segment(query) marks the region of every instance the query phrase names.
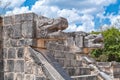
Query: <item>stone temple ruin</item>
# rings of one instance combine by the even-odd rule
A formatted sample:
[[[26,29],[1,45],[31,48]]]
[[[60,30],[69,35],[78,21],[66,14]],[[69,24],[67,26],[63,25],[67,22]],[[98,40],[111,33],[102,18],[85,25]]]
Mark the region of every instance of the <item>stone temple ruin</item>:
[[[60,17],[56,19],[51,19],[43,16],[39,16],[33,13],[27,13],[25,14],[21,14],[9,16],[5,16],[1,18],[0,19],[0,80],[119,80],[120,78],[120,64],[116,62],[97,62],[92,58],[88,55],[91,51],[93,49],[99,48],[103,48],[104,47],[102,35],[93,35],[83,32],[64,32],[62,31],[68,27],[68,23],[66,19],[61,17]]]

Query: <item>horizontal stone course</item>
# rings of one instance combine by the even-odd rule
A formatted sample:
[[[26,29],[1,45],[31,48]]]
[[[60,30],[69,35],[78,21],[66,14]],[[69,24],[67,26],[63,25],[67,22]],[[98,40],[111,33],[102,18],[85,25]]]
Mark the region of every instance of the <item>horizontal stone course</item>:
[[[95,75],[84,75],[86,76],[82,75],[84,76],[73,76],[72,80],[73,79],[74,80],[98,80],[97,76]]]
[[[37,21],[38,17],[39,16],[33,13],[26,13],[24,14],[19,14],[8,16],[3,17],[4,26],[5,25],[9,25],[13,24],[20,23],[27,21]]]
[[[76,76],[83,75],[87,75],[91,74],[90,68],[78,67],[66,67],[65,69],[70,76]]]

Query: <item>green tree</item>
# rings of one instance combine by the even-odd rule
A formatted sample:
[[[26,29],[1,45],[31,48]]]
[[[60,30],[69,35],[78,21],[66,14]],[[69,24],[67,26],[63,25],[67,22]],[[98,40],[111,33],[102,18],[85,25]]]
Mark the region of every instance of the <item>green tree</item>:
[[[97,58],[98,61],[102,61],[102,59],[105,61],[119,61],[120,63],[120,30],[114,27],[112,27],[104,31],[100,32],[101,33],[103,34],[104,38],[104,49],[97,49],[92,51],[92,55]],[[107,59],[104,59],[105,58]]]

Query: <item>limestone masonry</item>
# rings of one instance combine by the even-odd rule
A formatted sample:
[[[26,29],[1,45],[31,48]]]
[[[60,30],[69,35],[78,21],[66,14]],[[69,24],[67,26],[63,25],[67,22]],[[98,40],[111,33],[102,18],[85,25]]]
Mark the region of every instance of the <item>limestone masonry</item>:
[[[83,32],[82,31],[78,32],[66,32],[62,31],[65,30],[68,26],[68,22],[66,18],[60,17],[55,19],[51,19],[43,16],[39,16],[33,13],[24,13],[26,14],[21,14],[9,16],[0,17],[0,80],[119,80],[120,78],[120,63],[114,62],[97,62],[92,58],[88,55],[91,51],[93,49],[100,48],[104,48],[103,39],[102,35],[101,34],[97,35],[95,35]]]

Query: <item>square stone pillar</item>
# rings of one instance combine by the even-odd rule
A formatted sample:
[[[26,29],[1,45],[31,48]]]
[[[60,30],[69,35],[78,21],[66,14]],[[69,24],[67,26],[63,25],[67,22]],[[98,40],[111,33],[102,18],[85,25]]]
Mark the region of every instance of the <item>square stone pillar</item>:
[[[38,16],[32,13],[25,13],[27,14],[22,14],[9,16],[5,16],[3,19],[3,29],[0,28],[0,32],[2,32],[3,34],[0,33],[0,40],[3,40],[2,43],[3,44],[2,49],[0,47],[0,51],[3,50],[0,54],[0,80],[27,80],[25,75],[26,74],[25,71],[25,65],[26,67],[25,58],[25,47],[28,46],[32,46],[33,42],[33,38],[35,37],[34,31],[36,22],[35,17]],[[4,59],[3,57],[2,53],[3,55],[4,53]],[[4,67],[3,65],[4,63]]]

